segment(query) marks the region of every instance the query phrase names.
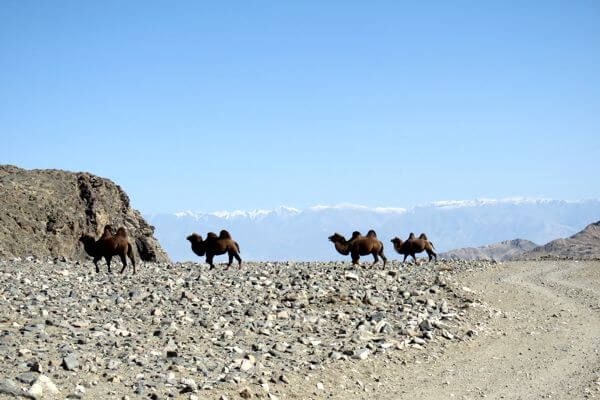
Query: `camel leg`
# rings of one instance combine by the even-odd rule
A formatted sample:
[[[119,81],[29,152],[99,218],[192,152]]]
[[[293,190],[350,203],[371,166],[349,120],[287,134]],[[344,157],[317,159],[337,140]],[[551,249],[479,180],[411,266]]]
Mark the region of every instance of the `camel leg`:
[[[233,260],[233,253],[231,252],[228,253],[229,261],[227,267],[231,267]]]
[[[404,257],[403,262],[404,264],[408,256],[408,254],[405,254]]]
[[[437,261],[437,255],[432,249],[429,253],[428,251],[430,259],[430,262],[432,257],[431,256],[435,257],[435,261]]]
[[[111,274],[112,274],[111,268],[110,265],[112,257],[113,256],[105,256],[106,261],[108,268],[108,273]]]
[[[123,274],[125,269],[126,269],[127,264],[125,252],[123,252],[123,253],[119,255],[122,263],[123,265],[122,269],[120,273]]]
[[[136,268],[135,259],[133,255],[133,251],[131,246],[129,246],[128,249],[128,253],[127,253],[129,258],[130,258],[133,268],[133,273],[135,276],[136,272]]]
[[[214,255],[208,255],[207,253],[206,259],[206,263],[208,263],[210,267],[211,270],[214,269],[213,259]]]
[[[352,260],[352,264],[354,265],[358,265],[359,264],[359,260],[360,256],[357,254],[353,253],[351,256]]]
[[[383,252],[383,248],[382,248],[379,253],[379,255],[383,260],[383,267],[385,268],[387,260],[387,259],[384,254]]]
[[[238,255],[240,254],[234,253],[234,256],[237,261],[238,261],[238,264],[241,268],[242,262],[241,257]]]
[[[417,260],[415,255],[413,252],[411,255],[414,260],[415,264],[417,264]]]
[[[373,267],[378,261],[378,257],[377,252],[373,252],[372,254],[374,258],[374,261],[372,265]]]
[[[99,270],[98,261],[101,260],[102,257],[94,257],[94,260],[93,261],[96,269],[96,273],[97,273],[101,272]]]

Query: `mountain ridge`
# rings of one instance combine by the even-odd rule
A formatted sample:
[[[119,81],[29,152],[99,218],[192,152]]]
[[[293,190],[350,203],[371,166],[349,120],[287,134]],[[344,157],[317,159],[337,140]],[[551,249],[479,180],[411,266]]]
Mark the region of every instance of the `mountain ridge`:
[[[549,242],[544,245],[538,246],[514,258],[516,259],[523,260],[546,258],[575,259],[596,259],[600,258],[600,220],[588,225],[582,230],[567,238],[560,238]]]

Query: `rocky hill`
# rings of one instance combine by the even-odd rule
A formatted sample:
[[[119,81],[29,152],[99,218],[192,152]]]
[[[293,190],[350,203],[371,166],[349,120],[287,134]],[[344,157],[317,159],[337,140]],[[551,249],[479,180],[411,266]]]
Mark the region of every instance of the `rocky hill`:
[[[79,260],[86,257],[78,238],[84,232],[99,235],[105,224],[126,227],[139,256],[143,261],[169,262],[168,256],[154,237],[154,227],[148,224],[137,210],[131,209],[128,195],[112,181],[84,172],[70,172],[59,170],[27,170],[9,165],[0,165],[0,259],[31,256],[40,257],[65,257],[71,260]]]
[[[514,239],[479,247],[470,247],[457,249],[446,252],[439,255],[441,258],[450,259],[475,260],[492,260],[501,261],[517,257],[528,251],[532,250],[538,246],[537,244],[531,241],[523,239]]]
[[[550,242],[542,246],[538,246],[516,258],[523,259],[557,258],[564,259],[596,259],[600,258],[600,221],[589,225],[581,231],[567,238],[559,239]]]

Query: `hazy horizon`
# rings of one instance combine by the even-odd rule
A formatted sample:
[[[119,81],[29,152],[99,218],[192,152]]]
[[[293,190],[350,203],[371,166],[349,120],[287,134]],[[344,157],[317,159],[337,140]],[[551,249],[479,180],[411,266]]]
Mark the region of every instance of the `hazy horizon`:
[[[327,237],[335,232],[347,235],[356,230],[366,233],[369,229],[375,229],[389,256],[396,257],[389,241],[394,236],[405,238],[411,232],[418,234],[425,232],[440,252],[465,247],[475,247],[515,239],[527,239],[541,245],[551,240],[572,235],[591,223],[600,221],[600,199],[589,199],[577,201],[520,198],[516,199],[489,199],[477,201],[442,201],[407,209],[399,208],[377,208],[348,204],[343,205],[310,207],[305,209],[279,208],[268,210],[205,212],[188,212],[144,214],[150,224],[156,226],[155,235],[172,259],[178,261],[196,259],[185,239],[192,231],[204,235],[209,231],[216,232],[226,228],[241,245],[243,258],[251,260],[312,260],[345,259],[336,253]]]

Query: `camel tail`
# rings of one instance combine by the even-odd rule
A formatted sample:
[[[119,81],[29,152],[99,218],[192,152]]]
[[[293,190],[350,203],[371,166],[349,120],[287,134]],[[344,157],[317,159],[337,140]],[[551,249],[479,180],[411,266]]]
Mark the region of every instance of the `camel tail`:
[[[435,249],[434,244],[430,241],[428,241],[432,248]]]
[[[234,242],[237,249],[238,253],[241,253],[240,247],[238,243],[236,242]]]

